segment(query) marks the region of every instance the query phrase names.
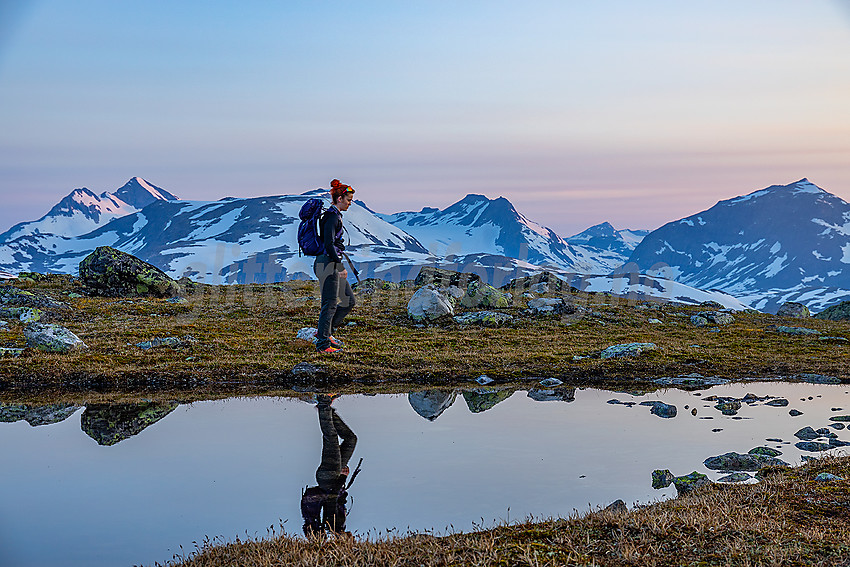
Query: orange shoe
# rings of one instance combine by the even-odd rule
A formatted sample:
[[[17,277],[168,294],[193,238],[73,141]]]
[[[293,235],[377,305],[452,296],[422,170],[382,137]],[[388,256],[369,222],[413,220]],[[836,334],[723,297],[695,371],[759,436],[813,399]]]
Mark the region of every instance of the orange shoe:
[[[332,346],[328,346],[327,348],[323,349],[317,349],[317,352],[323,354],[331,354],[343,350],[340,348],[336,348]]]

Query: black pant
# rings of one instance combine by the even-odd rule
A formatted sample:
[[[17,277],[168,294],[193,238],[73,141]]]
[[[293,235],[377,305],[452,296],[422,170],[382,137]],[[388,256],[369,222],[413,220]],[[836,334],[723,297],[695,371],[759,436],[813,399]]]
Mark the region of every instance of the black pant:
[[[322,453],[321,462],[316,472],[316,479],[320,488],[326,492],[337,494],[341,487],[341,483],[345,480],[341,472],[343,467],[347,466],[356,446],[357,438],[353,432],[342,420],[333,408],[328,405],[320,403],[318,407],[319,422],[322,433]],[[338,441],[342,437],[342,444]]]
[[[339,276],[338,263],[334,262],[327,256],[318,256],[314,263],[314,271],[318,279],[321,292],[321,309],[319,317],[317,335],[317,349],[322,350],[330,346],[329,338],[340,325],[344,319],[355,305],[355,298],[350,285],[347,280],[342,280]]]

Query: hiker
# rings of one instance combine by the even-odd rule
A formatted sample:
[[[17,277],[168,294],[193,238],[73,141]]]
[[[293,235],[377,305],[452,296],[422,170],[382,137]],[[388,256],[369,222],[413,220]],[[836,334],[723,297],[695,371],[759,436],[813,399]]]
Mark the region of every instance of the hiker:
[[[348,273],[343,264],[343,255],[344,251],[342,213],[349,208],[353,200],[354,189],[334,178],[331,184],[332,205],[320,219],[320,237],[324,244],[324,251],[314,260],[314,272],[318,279],[321,292],[321,308],[317,329],[317,351],[321,353],[333,353],[343,348],[344,344],[332,335],[354,306],[356,302],[351,287],[347,280]]]
[[[317,407],[322,438],[322,447],[321,462],[316,472],[317,486],[307,488],[302,495],[301,510],[304,521],[303,531],[306,536],[323,535],[329,531],[335,533],[345,533],[347,490],[346,480],[349,474],[348,463],[355,449],[357,438],[351,429],[345,424],[331,405],[336,396],[318,395]],[[353,482],[357,469],[351,480]]]

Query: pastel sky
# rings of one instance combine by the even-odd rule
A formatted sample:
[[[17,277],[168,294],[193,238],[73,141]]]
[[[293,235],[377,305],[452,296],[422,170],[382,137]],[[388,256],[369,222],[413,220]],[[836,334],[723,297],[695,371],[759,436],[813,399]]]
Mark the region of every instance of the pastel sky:
[[[0,9],[0,232],[18,221],[36,219],[75,187],[112,192],[136,174],[186,199],[215,200],[225,197],[296,193],[324,186],[335,176],[353,185],[370,208],[383,212],[447,206],[469,193],[508,197],[525,215],[567,236],[606,219],[619,228],[653,228],[712,206],[716,201],[805,178],[850,201],[850,0],[550,1],[452,0],[340,1],[181,1],[3,0]]]

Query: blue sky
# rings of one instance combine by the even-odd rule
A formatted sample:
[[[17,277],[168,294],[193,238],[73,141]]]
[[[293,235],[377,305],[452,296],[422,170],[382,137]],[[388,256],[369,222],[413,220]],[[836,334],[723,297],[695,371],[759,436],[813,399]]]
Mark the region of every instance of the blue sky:
[[[385,212],[449,205],[471,192],[510,199],[522,213],[566,236],[607,219],[620,228],[651,228],[709,207],[718,200],[805,178],[850,201],[850,1],[837,1],[529,1],[198,2],[10,1],[0,7],[0,187],[6,205],[0,211],[0,229],[40,216],[76,186],[111,192],[136,174],[186,199],[213,200],[224,197],[295,193],[326,185],[333,176],[352,184],[372,209]]]

